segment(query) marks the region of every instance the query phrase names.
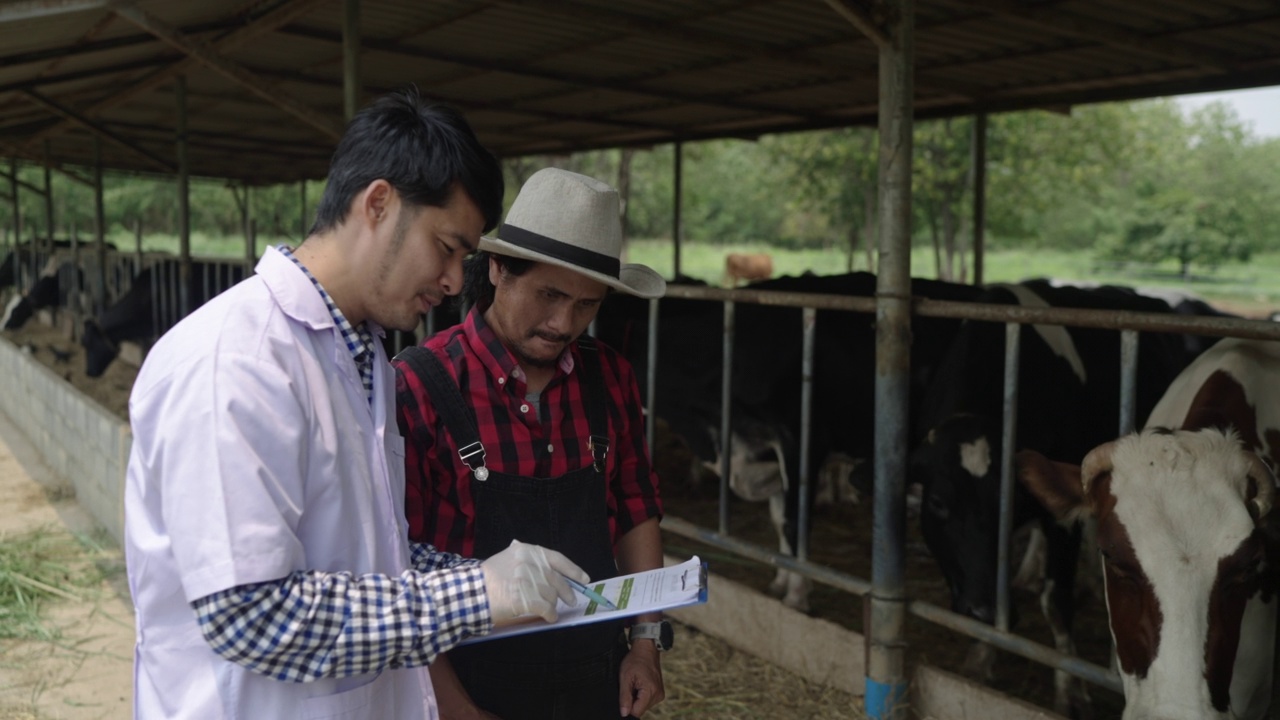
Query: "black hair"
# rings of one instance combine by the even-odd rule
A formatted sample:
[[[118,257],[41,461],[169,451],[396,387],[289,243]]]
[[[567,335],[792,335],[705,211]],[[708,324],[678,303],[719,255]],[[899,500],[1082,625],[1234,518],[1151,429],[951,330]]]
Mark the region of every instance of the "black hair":
[[[379,99],[353,116],[331,160],[329,174],[310,234],[331,231],[346,219],[353,199],[373,181],[384,178],[410,208],[445,205],[455,184],[459,182],[485,218],[484,233],[494,229],[500,220],[504,189],[503,174],[498,160],[482,146],[462,114],[450,106],[424,101],[415,85],[411,85]]]
[[[512,276],[521,276],[530,270],[536,261],[490,253],[486,251],[479,251],[464,261],[464,276],[463,289],[460,295],[461,302],[470,307],[477,307],[482,312],[488,309],[494,300],[495,287],[489,280],[489,258],[494,258],[498,263],[502,272]]]

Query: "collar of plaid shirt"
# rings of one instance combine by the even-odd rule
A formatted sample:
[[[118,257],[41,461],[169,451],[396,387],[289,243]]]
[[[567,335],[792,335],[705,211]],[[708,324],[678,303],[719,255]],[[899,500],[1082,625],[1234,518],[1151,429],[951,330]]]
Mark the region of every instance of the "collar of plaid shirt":
[[[354,328],[349,322],[328,293],[301,261],[297,259],[286,245],[281,245],[276,248],[297,266],[312,283],[325,303],[336,325],[339,329],[358,370],[368,401],[373,404],[373,361],[376,354],[373,344],[373,336],[364,321]]]
[[[463,326],[466,340],[472,351],[493,377],[500,378],[513,377],[524,381],[524,374],[515,358],[500,340],[484,318],[483,313],[474,310],[465,317]],[[573,372],[575,364],[571,343],[562,353],[556,364],[565,376]]]

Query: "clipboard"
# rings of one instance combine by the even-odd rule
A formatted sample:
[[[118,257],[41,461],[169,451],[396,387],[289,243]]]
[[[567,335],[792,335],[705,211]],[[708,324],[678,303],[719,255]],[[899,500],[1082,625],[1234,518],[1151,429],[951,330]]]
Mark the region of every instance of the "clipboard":
[[[589,583],[587,586],[603,595],[617,606],[618,610],[611,610],[575,592],[575,603],[570,605],[558,600],[558,619],[551,624],[534,617],[530,622],[507,626],[485,635],[469,636],[458,644],[466,645],[504,637],[509,637],[629,617],[646,613],[707,603],[708,597],[708,564],[695,555],[690,560],[676,565]]]

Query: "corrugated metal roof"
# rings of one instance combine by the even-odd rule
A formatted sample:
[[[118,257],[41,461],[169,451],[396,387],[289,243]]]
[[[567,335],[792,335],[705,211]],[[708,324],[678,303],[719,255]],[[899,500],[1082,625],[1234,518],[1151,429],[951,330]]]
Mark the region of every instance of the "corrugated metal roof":
[[[463,108],[486,145],[506,156],[731,136],[876,122],[877,47],[821,0],[365,0],[360,9],[363,84],[368,97],[413,81],[428,95]],[[323,176],[342,114],[342,3],[331,0],[145,0],[130,6],[99,0],[0,0],[0,153],[41,161],[46,141],[58,164],[88,164],[98,136],[104,164],[119,169],[166,173],[174,166],[175,75],[186,75],[191,168],[197,174],[265,183]],[[915,37],[918,114],[932,117],[1280,84],[1280,5],[1259,0],[918,0]],[[839,0],[875,14],[871,0]]]

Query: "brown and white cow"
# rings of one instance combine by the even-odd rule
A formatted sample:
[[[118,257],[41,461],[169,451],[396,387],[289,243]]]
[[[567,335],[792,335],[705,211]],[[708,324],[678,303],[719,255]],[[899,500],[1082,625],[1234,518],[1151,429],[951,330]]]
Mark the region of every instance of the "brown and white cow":
[[[740,280],[750,281],[767,280],[773,276],[773,263],[770,255],[763,253],[740,254],[736,253],[729,253],[725,259],[724,286],[729,287],[737,287]]]
[[[1079,468],[1050,461],[1035,453],[1019,453],[1019,478],[1064,522],[1090,513],[1096,518],[1110,621],[1126,695],[1125,719],[1262,718],[1270,705],[1275,642],[1277,555],[1272,508],[1276,480],[1263,459],[1274,459],[1280,449],[1280,344],[1229,339],[1216,344],[1181,374],[1154,409],[1143,432],[1102,445],[1088,454]]]

